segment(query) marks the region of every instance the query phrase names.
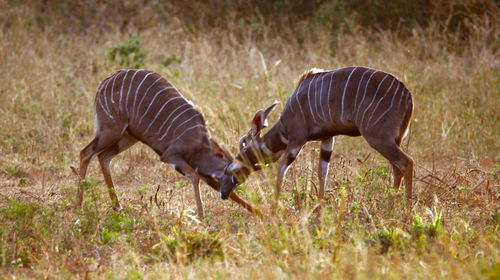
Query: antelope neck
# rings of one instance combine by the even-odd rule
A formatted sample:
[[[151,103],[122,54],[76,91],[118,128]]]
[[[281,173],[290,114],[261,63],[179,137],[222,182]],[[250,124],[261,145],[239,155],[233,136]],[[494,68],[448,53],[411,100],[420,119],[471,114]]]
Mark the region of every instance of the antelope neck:
[[[276,123],[273,126],[265,135],[260,147],[263,153],[267,155],[271,155],[280,151],[287,147],[287,143],[282,140],[287,138],[280,120]]]
[[[209,177],[218,181],[223,174],[225,166],[226,166],[226,162],[222,159],[216,155],[210,150],[202,150],[198,151],[193,158],[189,163],[195,170],[196,172],[205,177]]]

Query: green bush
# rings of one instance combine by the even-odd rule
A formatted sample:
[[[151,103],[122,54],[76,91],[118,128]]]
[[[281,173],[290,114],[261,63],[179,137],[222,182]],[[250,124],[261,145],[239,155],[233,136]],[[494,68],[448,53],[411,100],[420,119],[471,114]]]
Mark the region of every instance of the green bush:
[[[119,61],[120,66],[130,68],[140,68],[144,66],[144,60],[146,56],[145,52],[141,50],[140,45],[140,39],[136,36],[132,36],[127,42],[118,44],[117,46],[108,48],[106,51],[106,56],[109,61],[115,61],[118,55]]]

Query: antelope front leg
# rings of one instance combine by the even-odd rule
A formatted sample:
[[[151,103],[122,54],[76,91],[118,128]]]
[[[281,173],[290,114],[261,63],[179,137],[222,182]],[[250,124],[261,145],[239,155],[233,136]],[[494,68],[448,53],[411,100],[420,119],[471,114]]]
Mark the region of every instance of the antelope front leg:
[[[203,205],[199,188],[200,177],[197,173],[184,159],[177,157],[173,157],[165,158],[162,156],[161,160],[166,162],[171,165],[174,169],[190,179],[192,183],[194,188],[194,192],[197,206],[197,214],[200,219],[202,219],[204,215],[203,214]]]
[[[118,142],[111,146],[107,148],[102,152],[98,156],[98,158],[105,181],[108,188],[108,192],[111,200],[113,204],[112,208],[116,211],[118,211],[122,209],[118,199],[111,175],[110,170],[110,163],[113,158],[121,152],[127,149],[136,143],[138,143],[136,139],[128,134],[124,134]]]
[[[244,200],[239,197],[235,192],[231,192],[229,197],[234,201],[246,209],[254,215],[255,215],[262,218],[262,214],[259,210],[254,208]]]
[[[281,189],[281,186],[283,182],[286,171],[290,164],[294,161],[301,149],[303,145],[304,144],[300,145],[295,145],[293,146],[289,145],[286,150],[284,154],[279,160],[277,163],[277,167],[278,171],[275,190],[275,201],[277,202],[279,198]]]
[[[320,156],[318,170],[318,175],[320,183],[319,196],[319,200],[323,199],[325,191],[324,190],[326,181],[328,174],[329,164],[333,148],[334,142],[333,136],[329,138],[321,141],[320,152]]]
[[[199,181],[200,177],[195,173],[194,174],[187,176],[187,177],[191,179],[194,189],[195,196],[197,207],[197,214],[200,219],[203,219],[204,214],[203,211],[203,207],[200,190],[199,187]]]

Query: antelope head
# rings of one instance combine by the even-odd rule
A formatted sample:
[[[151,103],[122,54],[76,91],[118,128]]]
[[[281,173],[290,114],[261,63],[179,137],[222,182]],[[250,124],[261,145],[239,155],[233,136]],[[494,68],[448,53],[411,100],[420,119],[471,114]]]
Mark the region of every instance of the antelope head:
[[[220,197],[223,199],[227,199],[235,187],[243,183],[246,179],[253,171],[262,169],[262,166],[258,163],[263,162],[269,162],[269,160],[273,158],[272,152],[267,148],[262,139],[260,134],[262,129],[268,126],[267,117],[271,110],[276,106],[277,102],[275,102],[263,110],[259,110],[255,115],[252,121],[252,125],[248,133],[241,138],[239,144],[240,152],[233,161],[225,168],[224,175],[221,181],[220,192]]]

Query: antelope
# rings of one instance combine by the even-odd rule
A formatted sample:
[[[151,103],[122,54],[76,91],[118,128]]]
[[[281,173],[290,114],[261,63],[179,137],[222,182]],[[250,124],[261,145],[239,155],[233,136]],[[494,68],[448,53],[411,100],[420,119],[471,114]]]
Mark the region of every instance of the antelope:
[[[118,154],[140,141],[150,147],[160,156],[160,160],[169,164],[177,171],[190,179],[194,189],[198,217],[203,218],[203,207],[199,187],[200,178],[218,192],[220,185],[220,180],[224,174],[224,170],[233,159],[229,153],[221,148],[209,135],[202,114],[195,109],[194,105],[181,94],[178,89],[158,74],[150,71],[142,70],[121,70],[106,79],[100,84],[95,97],[94,107],[95,129],[95,138],[81,150],[80,155],[79,179],[84,180],[90,161],[97,155],[104,178],[115,210],[121,210],[110,173],[110,161]],[[232,192],[230,198],[254,214],[259,214],[256,210],[238,196]],[[77,206],[81,207],[83,199],[83,191],[81,181],[78,188],[78,199]]]
[[[306,142],[317,140],[321,141],[318,170],[320,200],[324,197],[325,180],[328,174],[329,163],[336,135],[363,136],[369,145],[389,160],[393,168],[393,188],[398,190],[403,176],[405,181],[407,203],[411,206],[413,167],[413,160],[399,148],[403,138],[407,133],[413,110],[412,95],[402,82],[392,75],[383,71],[359,66],[327,71],[314,68],[302,74],[294,92],[288,100],[279,119],[261,139],[260,132],[267,124],[266,118],[277,102],[256,113],[252,121],[252,126],[248,133],[240,139],[240,151],[234,162],[229,165],[222,180],[219,197],[226,199],[237,185],[242,183],[252,171],[260,169],[259,162],[278,161],[276,166],[278,171],[275,192],[277,200],[287,168],[295,159]]]

